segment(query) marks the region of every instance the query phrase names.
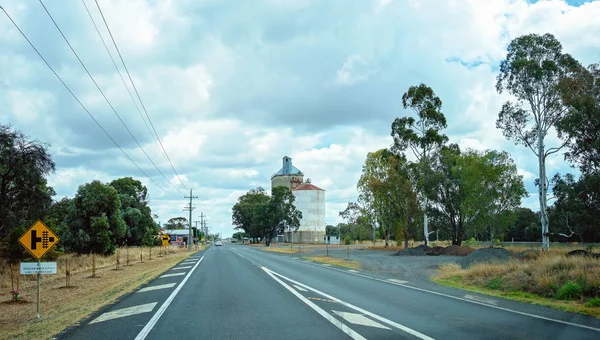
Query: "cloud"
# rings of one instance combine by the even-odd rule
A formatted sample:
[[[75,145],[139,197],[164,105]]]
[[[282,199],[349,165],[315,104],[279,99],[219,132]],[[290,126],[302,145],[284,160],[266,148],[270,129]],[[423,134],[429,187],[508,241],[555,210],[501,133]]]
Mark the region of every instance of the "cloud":
[[[85,73],[39,4],[12,0],[2,4],[82,102],[133,161],[166,191],[153,184],[111,141],[73,99],[7,20],[0,21],[3,47],[0,57],[0,92],[0,120],[50,145],[58,170],[49,180],[60,196],[73,196],[78,185],[94,179],[106,181],[123,176],[134,176],[149,186],[153,211],[159,214],[161,222],[186,213],[180,210],[187,203],[178,190],[185,191],[171,167],[172,162],[184,184],[198,194],[196,213],[204,212],[215,231],[232,234],[230,209],[240,194],[255,186],[270,187],[270,176],[281,167],[281,158],[287,154],[315,185],[326,189],[328,224],[339,221],[338,211],[357,197],[356,185],[366,153],[391,145],[390,126],[394,118],[412,113],[402,108],[401,97],[408,87],[422,82],[432,87],[442,100],[449,127],[445,131],[451,142],[476,149],[502,149],[510,152],[531,193],[538,166],[532,151],[506,140],[495,124],[500,105],[511,97],[494,90],[499,62],[505,57],[507,44],[514,38],[525,33],[553,33],[562,43],[565,50],[586,65],[597,61],[600,54],[600,2],[499,0],[409,1],[376,0],[347,5],[345,0],[319,1],[264,0],[256,2],[108,0],[98,1],[153,125],[149,123],[140,103],[134,104],[80,1],[46,2],[47,7],[127,127],[167,179],[149,161]],[[85,1],[136,102],[138,97],[129,83],[94,2]],[[548,174],[573,171],[559,153],[548,160]],[[532,195],[523,204],[535,209],[538,200]],[[170,159],[153,136],[155,129]],[[556,143],[555,136],[550,136],[547,143]]]

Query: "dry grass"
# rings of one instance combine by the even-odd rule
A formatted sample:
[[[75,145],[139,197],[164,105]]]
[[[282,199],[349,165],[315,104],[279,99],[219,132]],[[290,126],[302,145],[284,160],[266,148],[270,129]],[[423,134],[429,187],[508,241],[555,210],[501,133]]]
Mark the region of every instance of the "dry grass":
[[[58,260],[58,275],[42,275],[41,286],[41,323],[36,320],[36,284],[35,275],[21,275],[20,290],[22,294],[19,303],[11,303],[10,288],[0,290],[0,327],[2,331],[0,338],[13,338],[46,339],[83,319],[103,306],[114,302],[121,296],[152,280],[163,272],[191,254],[184,248],[170,248],[169,255],[160,257],[157,248],[152,249],[152,260],[147,247],[143,253],[143,262],[140,262],[140,248],[129,251],[130,265],[126,267],[125,251],[121,252],[121,265],[117,271],[115,265],[116,256],[96,257],[96,278],[91,278],[91,256],[79,256],[63,255]],[[68,258],[71,265],[71,288],[65,288],[65,264]]]
[[[346,260],[332,257],[322,256],[315,256],[313,257],[306,257],[306,259],[321,263],[330,264],[349,268],[354,269],[358,269],[361,267],[360,266],[359,262],[351,260]]]
[[[300,251],[296,248],[291,249],[288,247],[289,248],[265,247],[260,249],[263,251],[271,252],[284,253],[296,253],[305,252],[301,250]]]
[[[558,252],[541,253],[539,257],[521,262],[516,260],[505,263],[482,263],[476,264],[467,269],[462,269],[458,264],[451,264],[443,265],[434,280],[440,283],[478,291],[495,296],[502,296],[522,301],[531,302],[574,312],[600,317],[600,306],[590,307],[600,296],[600,260],[591,258],[575,256],[571,257],[563,256]]]

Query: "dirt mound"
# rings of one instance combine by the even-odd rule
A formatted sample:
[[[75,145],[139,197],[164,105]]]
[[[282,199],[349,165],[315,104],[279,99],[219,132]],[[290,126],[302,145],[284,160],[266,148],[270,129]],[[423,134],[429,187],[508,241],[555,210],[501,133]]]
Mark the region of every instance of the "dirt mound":
[[[466,256],[470,254],[476,250],[472,248],[467,246],[449,245],[451,246],[446,247],[442,255],[459,256]]]
[[[574,256],[583,256],[596,258],[600,258],[600,254],[589,252],[585,250],[577,249],[567,253],[565,256],[569,257]]]
[[[403,249],[395,253],[394,256],[425,256],[430,249],[431,248],[425,245],[420,245],[418,246],[413,248],[409,248]]]
[[[445,255],[444,252],[445,252],[445,248],[440,246],[436,246],[431,248],[427,251],[426,255],[434,256]]]
[[[513,253],[503,248],[482,248],[477,250],[476,250],[471,253],[458,261],[462,268],[467,268],[473,264],[477,263],[496,262],[505,262],[516,256]]]

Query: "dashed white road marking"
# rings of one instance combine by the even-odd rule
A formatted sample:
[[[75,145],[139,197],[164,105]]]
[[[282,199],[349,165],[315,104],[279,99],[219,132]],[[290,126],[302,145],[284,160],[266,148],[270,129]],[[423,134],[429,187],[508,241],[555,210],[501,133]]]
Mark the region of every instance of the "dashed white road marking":
[[[387,279],[387,281],[401,284],[405,284],[409,281],[395,279],[391,278],[389,279]]]
[[[307,290],[299,286],[295,285],[293,285],[296,289],[300,291],[307,292]]]
[[[464,298],[477,301],[494,305],[497,305],[498,300],[489,299],[482,297],[474,295],[473,295],[468,294],[464,295]]]
[[[168,284],[158,285],[146,287],[141,289],[136,293],[139,293],[144,292],[157,290],[171,288],[175,286],[177,284],[175,283],[170,283]]]
[[[91,324],[105,321],[123,317],[144,313],[151,312],[157,303],[156,302],[151,303],[129,307],[108,312],[104,313],[89,323]]]
[[[332,310],[332,312],[338,315],[347,321],[353,324],[359,325],[379,328],[384,329],[391,330],[391,328],[387,327],[368,318],[361,314],[356,313],[344,312]]]
[[[331,264],[320,264],[323,266],[327,267],[331,267]]]
[[[185,284],[189,278],[198,266],[202,261],[205,255],[203,255],[193,268],[190,270],[186,276],[177,287],[160,307],[144,327],[138,334],[134,340],[144,340],[163,314],[173,300]],[[209,252],[212,249],[209,249],[205,254]]]
[[[174,273],[172,274],[165,274],[159,277],[160,278],[164,278],[177,276],[181,276],[187,274],[185,273]]]
[[[173,270],[179,270],[192,268],[192,266],[179,266],[181,267],[177,267],[170,269]]]
[[[359,271],[351,269],[350,269],[346,271],[349,271],[347,272],[355,273],[359,273]]]

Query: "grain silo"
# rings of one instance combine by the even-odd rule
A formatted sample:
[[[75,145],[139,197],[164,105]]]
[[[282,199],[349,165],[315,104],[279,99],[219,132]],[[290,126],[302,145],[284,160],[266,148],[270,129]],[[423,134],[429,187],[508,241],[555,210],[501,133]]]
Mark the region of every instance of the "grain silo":
[[[272,175],[271,180],[271,187],[272,189],[277,186],[283,186],[287,187],[292,190],[299,186],[303,182],[304,174],[297,168],[293,166],[291,157],[284,156],[282,162],[282,167],[279,171]]]
[[[325,190],[324,190],[312,184],[308,178],[306,182],[301,184],[292,190],[295,197],[295,205],[297,209],[301,211],[303,216],[301,220],[298,232],[294,233],[294,242],[309,243],[315,243],[320,242],[325,234]]]

